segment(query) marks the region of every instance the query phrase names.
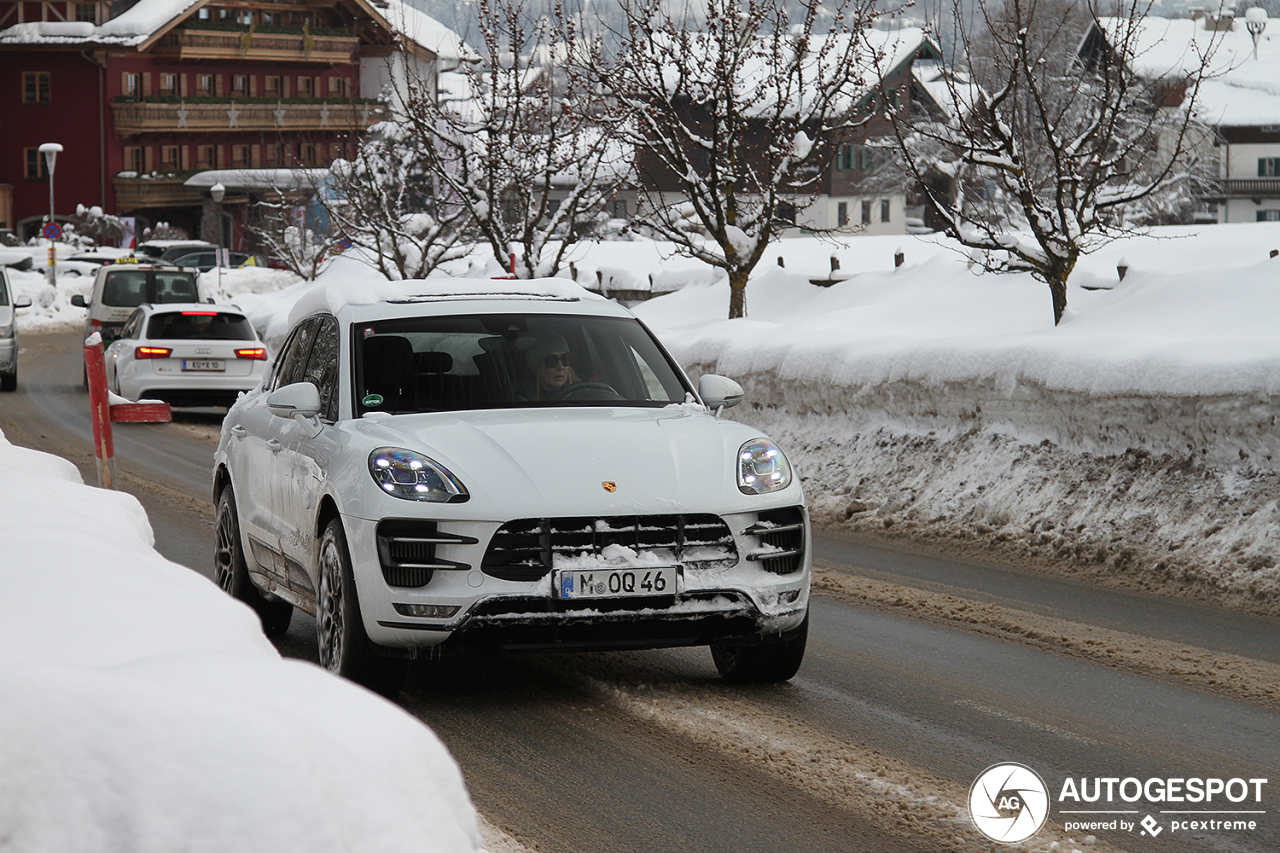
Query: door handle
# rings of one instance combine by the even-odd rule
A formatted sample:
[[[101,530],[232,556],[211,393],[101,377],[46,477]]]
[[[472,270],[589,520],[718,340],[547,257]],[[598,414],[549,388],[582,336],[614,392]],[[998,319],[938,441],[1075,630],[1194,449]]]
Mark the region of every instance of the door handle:
[[[229,431],[232,436],[237,439],[244,439],[247,435],[247,429],[241,425],[235,425],[230,427]]]
[[[283,444],[279,441],[275,439],[271,439],[266,442],[266,446],[274,453],[280,453],[284,448]]]

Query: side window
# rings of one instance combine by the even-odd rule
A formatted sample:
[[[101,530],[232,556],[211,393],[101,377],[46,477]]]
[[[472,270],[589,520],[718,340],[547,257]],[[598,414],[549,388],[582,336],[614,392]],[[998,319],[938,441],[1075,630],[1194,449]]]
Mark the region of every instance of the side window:
[[[333,317],[325,316],[321,321],[317,331],[303,379],[316,385],[319,390],[322,405],[321,414],[325,420],[333,421],[337,419],[337,394],[339,343],[337,322]]]
[[[143,310],[135,310],[130,317],[121,331],[120,337],[126,339],[136,339],[140,337],[140,333],[143,314]]]
[[[303,322],[294,332],[286,344],[279,357],[274,381],[271,386],[273,390],[302,381],[308,356],[318,323],[320,318],[312,318]]]

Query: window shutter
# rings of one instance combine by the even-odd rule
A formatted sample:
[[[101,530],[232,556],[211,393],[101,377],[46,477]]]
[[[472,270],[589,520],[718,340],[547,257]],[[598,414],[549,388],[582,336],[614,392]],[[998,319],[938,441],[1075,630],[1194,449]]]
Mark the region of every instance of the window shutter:
[[[190,146],[184,144],[180,149],[180,168],[185,171],[190,169]]]
[[[226,162],[225,155],[225,145],[216,145],[216,155],[213,167],[218,169],[223,168]]]
[[[180,73],[179,78],[179,85],[180,95],[183,99],[188,96],[188,73]]]
[[[216,97],[220,98],[224,96],[224,80],[223,75],[217,73],[214,77]]]
[[[154,163],[153,146],[147,146],[143,148],[144,160],[144,174],[151,174],[154,170]]]
[[[151,78],[152,76],[150,72],[143,72],[140,74],[141,80],[142,96],[145,98],[150,96],[152,91],[151,86],[152,81]]]
[[[251,168],[260,168],[262,164],[261,161],[261,144],[253,144],[251,147]]]

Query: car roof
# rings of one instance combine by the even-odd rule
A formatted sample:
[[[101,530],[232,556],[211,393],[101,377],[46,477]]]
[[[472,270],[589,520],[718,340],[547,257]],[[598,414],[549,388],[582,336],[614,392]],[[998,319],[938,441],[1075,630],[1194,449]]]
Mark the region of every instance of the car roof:
[[[594,293],[567,279],[470,279],[441,277],[428,279],[391,282],[345,282],[313,290],[298,302],[291,314],[291,324],[320,311],[334,313],[341,321],[354,323],[402,317],[513,313],[575,314],[608,317],[635,317],[625,307]]]
[[[245,313],[242,309],[234,305],[219,305],[204,303],[193,302],[191,303],[162,303],[158,304],[146,303],[141,304],[139,308],[145,309],[154,314],[159,313],[179,313],[191,311],[203,313],[225,313],[241,315]]]

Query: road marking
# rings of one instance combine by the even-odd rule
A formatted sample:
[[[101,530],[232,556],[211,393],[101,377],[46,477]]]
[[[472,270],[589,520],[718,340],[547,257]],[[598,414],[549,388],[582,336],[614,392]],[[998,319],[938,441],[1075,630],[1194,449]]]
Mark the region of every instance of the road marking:
[[[966,700],[956,700],[953,704],[1008,721],[1024,725],[1034,729],[1046,732],[1065,739],[1092,746],[1101,746],[1099,742],[1045,724]]]

